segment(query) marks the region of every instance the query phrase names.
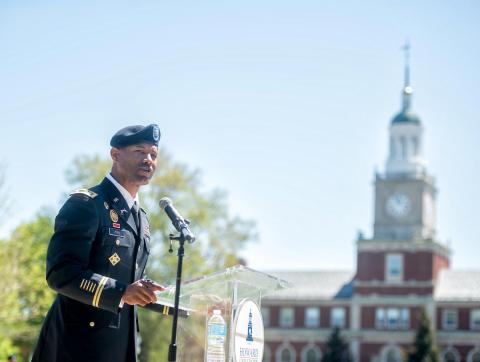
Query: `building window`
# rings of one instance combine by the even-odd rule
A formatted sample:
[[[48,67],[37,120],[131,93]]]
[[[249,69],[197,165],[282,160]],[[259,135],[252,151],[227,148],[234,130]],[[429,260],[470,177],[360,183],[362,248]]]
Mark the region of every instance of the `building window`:
[[[449,347],[443,351],[442,354],[442,360],[445,362],[460,362],[460,356],[458,352],[455,348],[451,347]]]
[[[443,329],[454,330],[452,329],[457,329],[458,325],[458,311],[455,309],[446,309],[444,310],[443,311],[443,316],[442,314],[443,319],[442,321]]]
[[[294,324],[294,309],[291,307],[285,307],[280,309],[280,326],[283,327],[292,327]]]
[[[402,352],[398,346],[392,345],[387,346],[383,347],[383,348],[380,354],[381,354],[380,361],[385,362],[402,362]]]
[[[480,362],[480,351],[479,347],[476,348],[470,351],[467,357],[467,362]]]
[[[443,321],[442,326],[443,324],[443,329],[454,330],[452,329],[457,329],[458,323],[458,311],[455,309],[447,309],[443,310]]]
[[[402,361],[400,357],[399,359],[397,352],[395,350],[391,349],[387,352],[386,357],[386,362],[400,362]]]
[[[470,328],[473,330],[480,330],[480,309],[472,309],[470,313]]]
[[[413,154],[414,156],[418,155],[419,151],[418,143],[418,139],[415,137],[413,137],[412,140],[413,150]]]
[[[405,308],[401,309],[400,328],[403,329],[409,329],[410,325],[410,311],[408,308]]]
[[[400,314],[398,309],[396,308],[388,308],[387,311],[387,328],[390,329],[398,329],[400,324]]]
[[[321,353],[320,349],[316,346],[312,344],[308,344],[310,345],[305,346],[303,350],[302,351],[301,358],[301,362],[319,362],[321,359]]]
[[[390,139],[390,155],[392,159],[395,159],[396,157],[395,140],[392,136]]]
[[[402,157],[402,153],[401,155],[402,149],[402,145],[399,139],[397,138],[396,137],[395,144],[395,158],[396,160],[400,160]]]
[[[403,255],[399,254],[388,254],[386,257],[386,280],[390,282],[398,282],[403,280]]]
[[[319,325],[320,316],[320,312],[319,308],[314,307],[310,307],[305,309],[305,326],[308,327],[318,327]]]
[[[287,349],[284,349],[281,353],[280,358],[281,362],[288,362],[292,361],[293,362],[291,351]]]
[[[383,308],[377,308],[376,311],[375,320],[375,324],[377,329],[384,329],[386,326],[386,322],[385,309]]]
[[[401,151],[402,155],[402,159],[406,159],[407,157],[407,145],[406,138],[403,136],[400,137]]]
[[[261,310],[262,317],[264,326],[267,327],[270,325],[270,309],[266,307],[262,307]]]
[[[296,358],[295,352],[292,346],[290,345],[282,345],[277,349],[276,356],[276,361],[283,362],[294,362]]]
[[[443,360],[446,362],[457,362],[457,361],[456,357],[452,351],[445,352]]]
[[[331,309],[331,319],[330,321],[331,327],[336,327],[343,328],[345,325],[345,308],[337,307]]]
[[[376,308],[375,323],[377,329],[409,329],[410,325],[410,312],[408,308]]]

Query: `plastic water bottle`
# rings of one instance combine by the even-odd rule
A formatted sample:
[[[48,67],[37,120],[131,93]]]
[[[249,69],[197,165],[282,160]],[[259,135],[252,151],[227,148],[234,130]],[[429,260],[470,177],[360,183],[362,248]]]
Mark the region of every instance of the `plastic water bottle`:
[[[206,362],[225,362],[225,344],[227,328],[226,323],[221,314],[221,310],[213,310],[213,314],[208,321],[207,326],[207,353]]]

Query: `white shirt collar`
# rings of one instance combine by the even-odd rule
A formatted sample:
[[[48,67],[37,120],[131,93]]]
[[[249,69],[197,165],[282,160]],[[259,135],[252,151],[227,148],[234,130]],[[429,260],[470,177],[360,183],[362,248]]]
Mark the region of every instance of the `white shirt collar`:
[[[112,173],[108,173],[106,176],[107,179],[111,181],[121,194],[125,200],[127,204],[129,209],[131,209],[135,202],[140,208],[139,203],[138,192],[134,199],[131,194],[116,180],[114,178],[111,174]]]

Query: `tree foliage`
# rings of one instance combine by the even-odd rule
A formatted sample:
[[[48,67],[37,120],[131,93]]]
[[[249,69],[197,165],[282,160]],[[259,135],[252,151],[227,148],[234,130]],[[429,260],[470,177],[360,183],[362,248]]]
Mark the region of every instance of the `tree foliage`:
[[[325,352],[321,360],[323,362],[349,362],[353,360],[350,355],[348,343],[344,341],[340,334],[340,329],[336,326],[332,331],[332,332],[327,342]]]
[[[440,360],[435,340],[435,336],[431,328],[431,324],[429,319],[424,309],[422,309],[420,313],[420,323],[416,333],[414,344],[411,352],[408,353],[407,360],[409,362],[439,362]]]
[[[1,242],[0,253],[0,272],[2,276],[0,280],[0,339],[10,341],[10,346],[6,345],[4,353],[20,352],[25,362],[36,341],[42,321],[53,299],[54,293],[49,289],[45,280],[45,263],[47,246],[52,232],[52,217],[46,211],[42,211],[31,221],[22,224],[15,229],[9,238]]]

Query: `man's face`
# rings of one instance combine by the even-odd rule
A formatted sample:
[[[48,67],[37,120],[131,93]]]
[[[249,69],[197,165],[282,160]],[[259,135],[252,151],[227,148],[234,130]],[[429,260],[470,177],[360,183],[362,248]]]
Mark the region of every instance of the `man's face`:
[[[142,143],[140,144],[132,145],[118,149],[113,147],[112,152],[112,157],[117,166],[117,169],[123,179],[140,186],[148,184],[154,173],[156,168],[158,150],[156,146],[148,143]]]

